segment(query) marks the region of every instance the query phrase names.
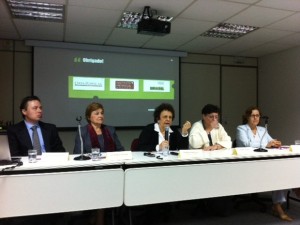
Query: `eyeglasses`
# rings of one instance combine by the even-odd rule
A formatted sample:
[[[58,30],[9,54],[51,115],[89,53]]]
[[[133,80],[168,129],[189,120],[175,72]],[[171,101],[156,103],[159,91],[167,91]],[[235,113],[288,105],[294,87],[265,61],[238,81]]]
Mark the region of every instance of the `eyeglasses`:
[[[167,119],[172,120],[173,118],[173,116],[168,116],[166,115],[161,117],[164,119]]]
[[[256,115],[250,115],[250,117],[255,118],[260,118],[260,115],[258,114],[254,114]]]
[[[206,116],[210,119],[217,119],[218,120],[219,119],[219,115],[215,115],[211,114],[212,115],[208,115]]]

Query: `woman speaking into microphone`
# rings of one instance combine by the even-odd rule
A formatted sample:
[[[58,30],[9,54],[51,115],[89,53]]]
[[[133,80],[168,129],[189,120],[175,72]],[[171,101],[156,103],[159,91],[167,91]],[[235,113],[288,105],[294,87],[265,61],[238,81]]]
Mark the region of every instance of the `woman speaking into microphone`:
[[[177,128],[172,126],[172,123],[175,117],[175,113],[174,109],[172,105],[167,103],[163,103],[156,107],[153,115],[154,117],[154,123],[147,125],[142,131],[139,137],[139,141],[138,150],[141,151],[155,151],[159,152],[166,148],[173,150],[188,149],[188,131],[192,124],[188,121],[185,122],[182,127],[180,132]]]

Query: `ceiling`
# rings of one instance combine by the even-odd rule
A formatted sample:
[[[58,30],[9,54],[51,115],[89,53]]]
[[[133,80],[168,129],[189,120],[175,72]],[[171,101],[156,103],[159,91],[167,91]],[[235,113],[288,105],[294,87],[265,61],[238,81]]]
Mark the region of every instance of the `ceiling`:
[[[27,40],[42,40],[63,42],[84,43],[101,45],[156,49],[183,51],[193,53],[258,57],[292,48],[300,45],[300,0],[39,0],[39,2],[59,3],[65,5],[65,19],[64,23],[38,21],[12,18],[5,0],[0,0],[0,39]],[[174,17],[171,23],[171,33],[164,36],[154,36],[138,34],[136,30],[125,29],[116,27],[124,11],[143,12],[144,6],[149,6],[157,11],[158,15],[170,16]],[[221,38],[203,37],[199,35],[221,22],[226,22],[260,27],[253,32],[234,40]]]

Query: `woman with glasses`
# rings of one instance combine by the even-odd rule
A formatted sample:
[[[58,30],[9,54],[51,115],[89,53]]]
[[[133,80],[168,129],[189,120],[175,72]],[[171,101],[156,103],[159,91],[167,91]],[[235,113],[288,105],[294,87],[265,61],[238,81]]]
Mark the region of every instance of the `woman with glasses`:
[[[220,110],[216,105],[208,104],[203,107],[202,112],[202,120],[194,123],[191,129],[189,141],[190,148],[195,149],[201,149],[209,151],[213,150],[217,150],[225,148],[231,148],[232,144],[231,139],[228,135],[223,126],[219,122],[219,118]]]
[[[255,106],[251,106],[246,110],[244,115],[243,116],[243,125],[238,126],[237,129],[236,143],[238,147],[247,147],[264,148],[279,147],[281,146],[281,142],[275,139],[273,139],[267,132],[264,136],[265,130],[265,128],[258,125],[260,121],[260,110]]]
[[[243,147],[266,148],[277,148],[281,146],[281,141],[272,138],[268,133],[264,127],[258,125],[260,121],[261,114],[259,109],[255,106],[250,106],[245,112],[243,116],[243,125],[237,126],[236,143],[237,147]],[[292,218],[287,215],[284,211],[282,207],[282,203],[286,201],[287,190],[281,190],[272,192],[272,198],[273,204],[272,211],[274,215],[285,221],[292,221]]]
[[[205,151],[209,151],[218,150],[226,148],[231,148],[232,145],[231,138],[227,133],[224,128],[219,122],[220,111],[219,107],[211,104],[206,104],[202,109],[202,119],[194,123],[191,129],[190,133],[189,142],[190,148],[195,149],[202,149]],[[233,207],[233,200],[232,196],[227,196],[223,197],[209,198],[199,201],[197,208],[204,210],[204,212],[209,212],[214,215],[221,216],[228,216],[231,214]]]

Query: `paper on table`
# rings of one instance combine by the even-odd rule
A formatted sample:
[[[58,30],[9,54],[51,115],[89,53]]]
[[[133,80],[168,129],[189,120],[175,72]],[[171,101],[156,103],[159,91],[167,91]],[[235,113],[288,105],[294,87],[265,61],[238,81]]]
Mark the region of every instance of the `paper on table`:
[[[53,152],[49,153],[42,153],[41,160],[44,161],[68,161],[69,157],[69,153],[67,152]]]
[[[202,153],[201,151],[197,150],[179,150],[179,158],[183,159],[192,158],[197,158],[201,157]]]
[[[293,152],[300,153],[300,145],[291,145],[290,147],[290,151]]]
[[[109,160],[118,160],[116,161],[124,160],[128,160],[132,159],[132,152],[130,151],[118,151],[114,152],[107,152],[106,155],[106,159]]]

